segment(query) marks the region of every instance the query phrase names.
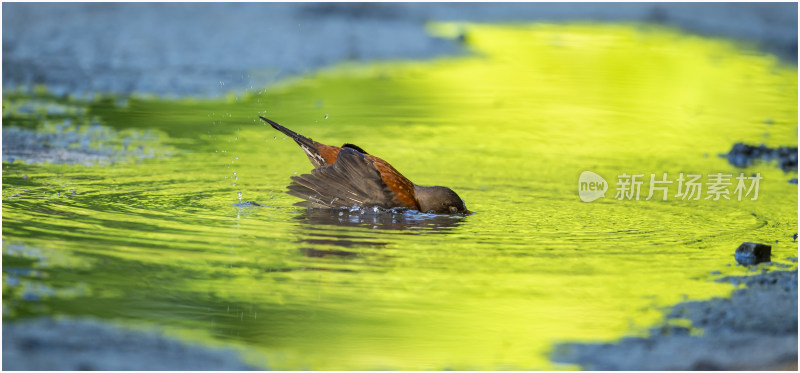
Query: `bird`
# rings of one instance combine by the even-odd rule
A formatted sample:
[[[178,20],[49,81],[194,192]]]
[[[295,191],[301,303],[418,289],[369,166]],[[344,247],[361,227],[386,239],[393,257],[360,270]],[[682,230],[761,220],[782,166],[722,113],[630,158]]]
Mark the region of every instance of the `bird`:
[[[323,144],[301,135],[263,116],[258,117],[294,140],[303,150],[314,167],[310,173],[291,177],[292,182],[287,186],[287,193],[305,200],[295,205],[320,208],[371,207],[380,207],[385,209],[402,208],[436,214],[471,214],[464,202],[452,189],[442,186],[427,186],[417,185],[404,176],[385,160],[370,154],[357,145],[346,143],[340,147]]]

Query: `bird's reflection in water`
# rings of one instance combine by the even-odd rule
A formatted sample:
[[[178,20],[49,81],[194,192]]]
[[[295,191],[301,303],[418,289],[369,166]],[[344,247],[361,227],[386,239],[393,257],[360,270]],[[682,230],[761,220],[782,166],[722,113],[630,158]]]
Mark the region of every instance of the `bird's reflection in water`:
[[[361,239],[361,237],[344,236],[340,236],[328,234],[311,233],[311,237],[298,240],[301,243],[300,252],[307,257],[312,258],[335,257],[341,258],[354,257],[358,255],[356,251],[351,251],[337,248],[345,248],[349,249],[361,247],[381,248],[386,246],[388,243],[367,239]],[[336,248],[329,248],[332,246]]]
[[[295,219],[303,225],[314,227],[336,226],[341,227],[357,227],[372,230],[405,231],[417,232],[421,234],[446,234],[464,221],[465,216],[452,215],[427,214],[414,211],[394,209],[390,210],[357,208],[349,209],[326,209],[308,208],[299,213]],[[306,232],[305,238],[298,240],[303,245],[300,249],[301,253],[309,258],[333,257],[344,258],[358,256],[357,252],[351,250],[358,247],[381,248],[389,244],[379,240],[380,234],[373,235],[366,231],[367,235],[349,235],[337,234],[328,229],[317,230],[313,229]]]

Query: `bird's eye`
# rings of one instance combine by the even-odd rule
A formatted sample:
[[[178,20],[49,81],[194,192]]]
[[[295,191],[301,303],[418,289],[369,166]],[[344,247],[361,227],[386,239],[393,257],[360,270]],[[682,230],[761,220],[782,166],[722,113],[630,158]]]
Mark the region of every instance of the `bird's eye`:
[[[450,213],[453,214],[457,213],[458,211],[457,207],[451,206],[449,208]]]

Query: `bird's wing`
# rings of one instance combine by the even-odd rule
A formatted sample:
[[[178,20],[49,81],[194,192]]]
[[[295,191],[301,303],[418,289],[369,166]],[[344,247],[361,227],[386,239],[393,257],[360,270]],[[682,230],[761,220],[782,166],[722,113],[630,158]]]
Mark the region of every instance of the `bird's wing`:
[[[421,210],[416,198],[414,184],[383,159],[370,155],[365,156],[372,160],[375,167],[381,175],[382,180],[389,188],[392,191],[393,201],[396,206],[402,206]]]
[[[288,186],[288,194],[304,199],[317,206],[332,208],[357,206],[378,206],[386,208],[394,207],[393,192],[382,179],[372,160],[366,157],[356,150],[346,147],[340,150],[337,161],[333,164],[316,168],[311,173],[292,177],[293,182]]]

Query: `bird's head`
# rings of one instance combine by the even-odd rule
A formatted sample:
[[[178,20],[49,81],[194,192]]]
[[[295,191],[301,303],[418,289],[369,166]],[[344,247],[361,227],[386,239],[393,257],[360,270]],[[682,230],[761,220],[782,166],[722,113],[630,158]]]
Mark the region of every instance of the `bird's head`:
[[[440,186],[433,186],[429,187],[423,186],[416,186],[415,193],[421,212],[432,213],[457,214],[457,213],[466,214],[472,213],[466,207],[464,202],[454,191],[449,188]]]

